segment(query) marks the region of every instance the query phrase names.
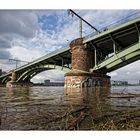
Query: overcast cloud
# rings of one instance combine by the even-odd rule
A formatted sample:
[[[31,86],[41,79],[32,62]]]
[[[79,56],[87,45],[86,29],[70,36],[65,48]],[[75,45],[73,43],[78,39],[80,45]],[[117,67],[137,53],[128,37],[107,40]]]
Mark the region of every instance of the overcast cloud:
[[[79,20],[75,17],[68,15],[67,10],[0,10],[0,66],[4,71],[8,71],[16,67],[14,62],[8,62],[10,58],[23,60],[26,61],[31,61],[58,49],[60,48],[67,47],[71,41],[79,36]],[[88,21],[97,28],[100,29],[132,13],[136,10],[74,10],[81,16]],[[117,79],[124,80],[135,81],[140,79],[140,62],[138,61],[118,70],[111,73],[112,79],[119,80]],[[53,81],[57,80],[62,81],[64,78],[64,72],[60,71],[56,71],[52,70],[52,71],[43,72],[32,79],[33,81],[38,82],[43,82],[43,80],[48,79]],[[83,31],[83,35],[87,35],[93,32],[90,27],[84,24]],[[17,65],[20,66],[26,63],[21,63]]]

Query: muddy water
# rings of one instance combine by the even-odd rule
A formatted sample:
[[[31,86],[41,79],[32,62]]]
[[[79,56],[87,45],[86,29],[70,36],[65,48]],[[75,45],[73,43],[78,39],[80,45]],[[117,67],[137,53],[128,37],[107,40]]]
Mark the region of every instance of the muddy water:
[[[126,111],[128,112],[134,110],[140,110],[140,87],[134,87],[122,87],[102,88],[96,88],[74,89],[67,89],[67,90],[62,87],[41,87],[19,88],[9,89],[4,87],[0,87],[0,129],[3,130],[68,130],[72,129],[85,130],[91,130],[93,127],[93,120],[103,117],[105,115],[111,115],[120,111]]]

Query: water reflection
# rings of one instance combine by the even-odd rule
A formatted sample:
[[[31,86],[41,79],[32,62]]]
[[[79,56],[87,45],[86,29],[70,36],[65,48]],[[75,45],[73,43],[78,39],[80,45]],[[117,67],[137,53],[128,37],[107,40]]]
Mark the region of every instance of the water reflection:
[[[11,97],[11,99],[14,98],[12,99],[18,98],[23,100],[21,101],[26,101],[30,100],[30,95],[29,97],[30,92],[29,91],[29,87],[23,88],[14,88],[8,87],[7,90],[6,97],[10,99]]]
[[[75,89],[67,88],[69,89],[64,89],[64,102],[67,104],[76,105],[80,105],[84,103],[85,103],[87,90],[85,89],[77,88],[73,88]]]
[[[140,107],[140,97],[127,99],[125,98],[109,98],[113,94],[112,89],[108,88],[79,88],[71,89],[69,88],[65,89],[62,87],[32,87],[30,88],[0,88],[0,108],[1,130],[54,130],[58,130],[65,129],[66,121],[70,120],[79,115],[81,111],[88,115],[84,121],[80,129],[89,129],[92,124],[92,119],[98,117],[105,115],[103,114],[112,113],[119,109],[128,109],[128,107],[135,106]],[[75,113],[77,114],[71,114],[69,119],[65,114],[69,114],[72,111],[78,110],[80,109],[82,110]],[[126,106],[122,108],[119,106]],[[114,90],[117,92],[117,89]],[[138,88],[137,91],[140,91]]]
[[[91,108],[91,115],[97,116],[102,114],[102,113],[106,111],[106,109],[109,110],[110,102],[108,102],[107,98],[110,93],[110,88],[101,88],[97,87],[99,88],[85,88],[77,89],[79,88],[71,89],[65,89],[64,96],[64,100],[65,104],[73,106],[73,107],[77,105],[82,106],[87,106]]]

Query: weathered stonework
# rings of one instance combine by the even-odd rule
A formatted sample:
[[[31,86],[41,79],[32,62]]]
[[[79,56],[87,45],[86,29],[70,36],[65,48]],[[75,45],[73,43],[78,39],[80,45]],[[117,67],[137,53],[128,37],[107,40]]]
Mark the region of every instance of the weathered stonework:
[[[10,76],[11,80],[6,83],[6,87],[16,87],[17,85],[16,78],[16,74],[13,70],[11,77]]]
[[[31,81],[25,82],[16,82],[17,78],[17,76],[16,72],[13,71],[11,77],[10,75],[11,80],[6,83],[6,87],[12,88],[10,87],[14,88],[12,87],[16,88],[15,87],[17,88],[18,87],[26,87],[33,86],[33,83],[29,82]]]
[[[92,68],[94,64],[93,53],[93,52],[89,50],[85,44],[83,44],[83,39],[81,38],[75,40],[70,43],[70,48],[72,55],[72,70],[69,72],[65,74],[65,83],[64,87],[67,88],[77,88],[86,87],[103,86],[110,86],[110,77],[105,74],[97,73],[93,73],[89,72],[90,68]]]
[[[16,81],[16,73],[14,71],[12,72],[11,81]]]
[[[75,69],[85,71],[89,71],[89,69],[91,66],[92,58],[91,60],[92,54],[91,56],[91,51],[88,50],[87,46],[83,44],[83,40],[84,39],[80,38],[75,40],[70,43],[70,47],[72,55],[72,69]]]
[[[110,85],[110,77],[106,75],[101,75],[97,74],[99,75],[93,73],[89,74],[83,73],[77,73],[77,74],[74,72],[70,74],[68,72],[65,76],[65,88],[74,88],[89,87],[102,86],[109,87]]]

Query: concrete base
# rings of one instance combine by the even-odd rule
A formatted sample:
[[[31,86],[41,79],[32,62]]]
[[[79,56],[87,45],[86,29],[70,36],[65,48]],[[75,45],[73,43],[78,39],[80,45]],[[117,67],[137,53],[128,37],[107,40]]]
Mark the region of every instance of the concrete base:
[[[70,72],[65,74],[65,80],[64,87],[67,88],[75,88],[90,87],[101,86],[106,87],[110,87],[110,76],[104,75],[106,74],[94,73],[87,73],[73,70],[73,71]]]

